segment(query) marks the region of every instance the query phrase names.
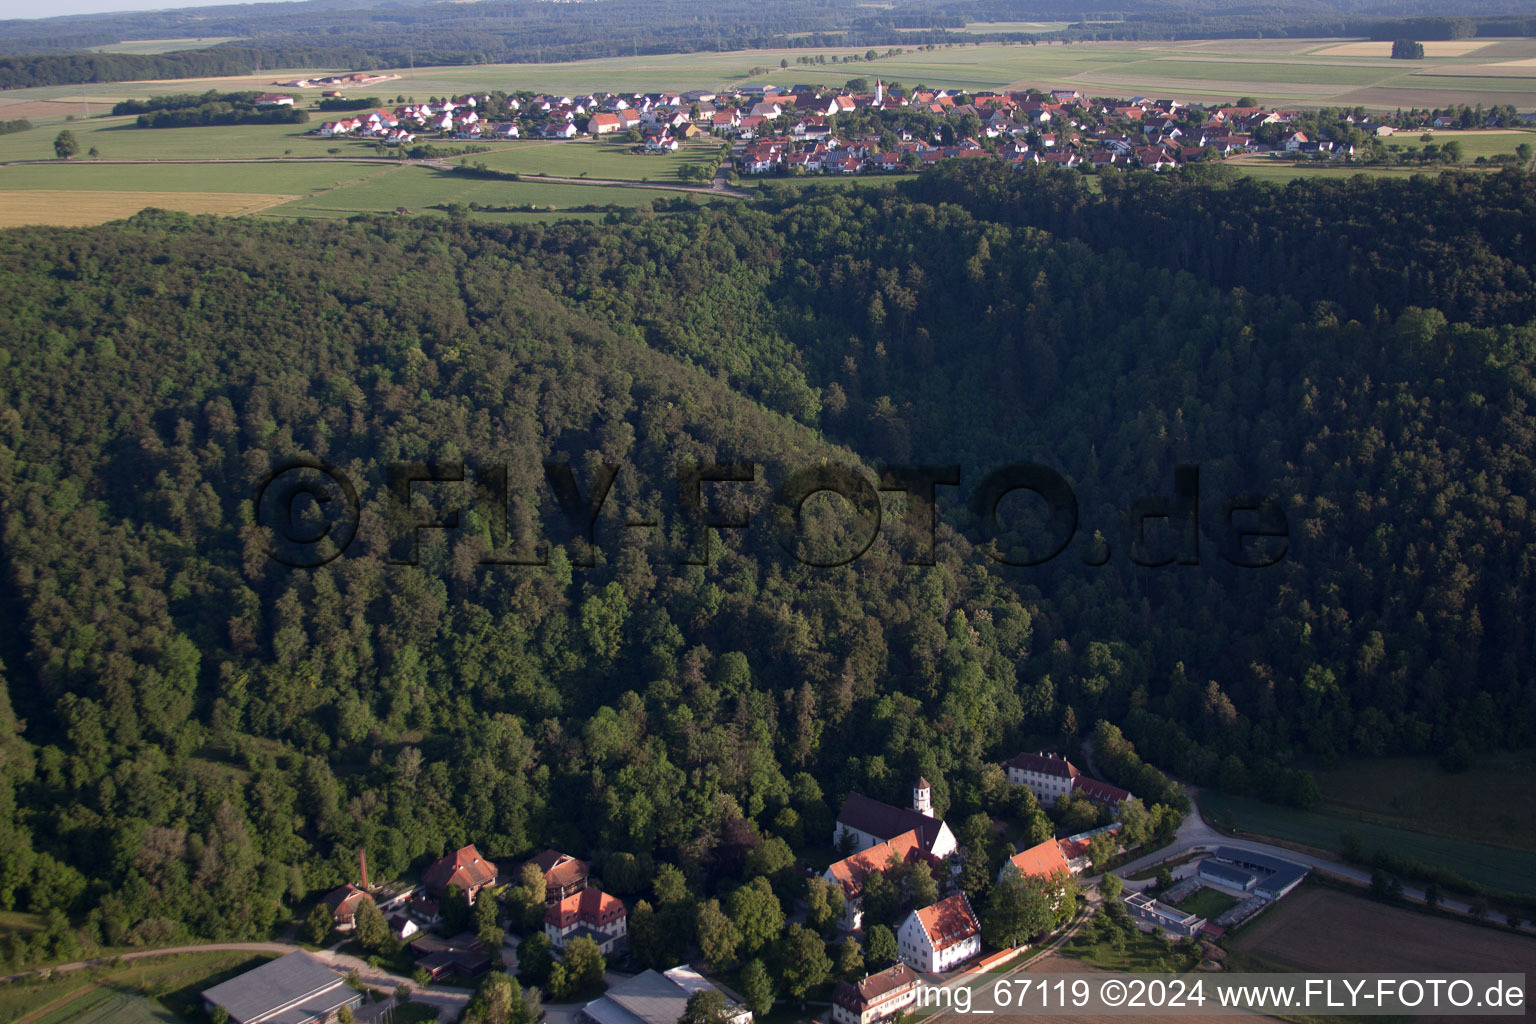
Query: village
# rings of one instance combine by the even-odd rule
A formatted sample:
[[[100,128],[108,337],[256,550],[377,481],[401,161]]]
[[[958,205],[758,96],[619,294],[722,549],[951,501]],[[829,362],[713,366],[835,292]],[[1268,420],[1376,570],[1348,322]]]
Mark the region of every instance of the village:
[[[553,848],[515,863],[490,861],[472,842],[427,865],[416,882],[371,883],[365,851],[358,851],[358,878],[327,893],[316,903],[307,925],[310,940],[394,951],[395,964],[409,963],[414,986],[475,986],[498,970],[544,981],[543,1000],[558,1002],[593,990],[574,981],[603,979],[607,989],[560,1018],[582,1024],[678,1024],[699,992],[707,992],[725,1024],[750,1024],[765,1012],[761,991],[743,996],[730,986],[748,984],[725,970],[745,932],[767,919],[798,934],[824,967],[796,992],[800,1009],[822,1024],[872,1024],[912,1010],[925,975],[955,984],[1072,934],[1095,913],[1194,951],[1292,891],[1309,872],[1306,866],[1223,846],[1182,867],[1180,881],[1161,876],[1159,899],[1106,872],[1112,860],[1151,840],[1145,807],[1129,791],[1087,775],[1062,755],[1025,752],[999,767],[1025,805],[1092,813],[1103,823],[1065,837],[1048,837],[1016,853],[1009,843],[994,875],[984,850],[966,847],[935,810],[931,783],[916,778],[909,806],[897,806],[851,791],[840,807],[829,840],[831,859],[822,867],[815,850],[780,869],[775,879],[751,878],[726,902],[735,925],[714,899],[699,904],[695,937],[677,948],[698,955],[669,967],[614,974],[608,965],[644,966],[632,950],[632,915],[653,916],[651,904],[606,893],[591,861]],[[218,1021],[259,1024],[280,1008],[316,1022],[387,1022],[389,1012],[410,998],[409,985],[371,1001],[310,952],[295,951],[201,993],[205,1009]],[[1178,906],[1203,889],[1215,890],[1230,907],[1219,924]],[[656,879],[655,894],[663,904],[673,883]],[[992,893],[983,907],[975,890],[982,885]],[[1023,911],[1033,892],[1039,916]],[[719,930],[740,932],[722,947]],[[519,903],[531,897],[538,921]],[[806,1003],[814,989],[827,1001]],[[870,923],[877,913],[896,925]]]
[[[316,138],[349,137],[402,147],[425,137],[471,141],[562,140],[584,137],[628,141],[643,153],[673,152],[689,139],[709,135],[732,141],[731,168],[741,175],[851,175],[916,171],[949,160],[996,159],[1020,168],[1039,165],[1090,170],[1132,168],[1165,171],[1191,163],[1252,154],[1292,160],[1345,161],[1383,158],[1382,141],[1403,130],[1424,131],[1467,128],[1467,113],[1416,110],[1393,115],[1346,109],[1320,128],[1316,111],[1267,107],[1248,100],[1225,106],[1191,105],[1172,99],[1089,97],[1076,90],[990,92],[890,87],[877,78],[869,91],[831,90],[804,84],[785,89],[770,85],[741,86],[733,90],[569,95],[486,93],[400,104],[323,122],[312,134]],[[1524,124],[1512,111],[1479,116],[1477,125]],[[291,96],[272,93],[258,103],[292,102]]]

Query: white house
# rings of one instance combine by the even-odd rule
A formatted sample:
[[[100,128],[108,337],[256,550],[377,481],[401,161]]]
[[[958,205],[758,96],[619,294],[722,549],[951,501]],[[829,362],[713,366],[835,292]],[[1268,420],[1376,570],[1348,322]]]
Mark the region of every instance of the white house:
[[[845,834],[852,837],[852,851],[861,851],[913,830],[918,831],[925,853],[937,858],[947,858],[957,851],[957,843],[951,829],[933,816],[931,787],[927,780],[920,778],[913,789],[913,805],[911,809],[898,808],[856,793],[850,793],[837,818],[832,839],[834,845],[841,849]]]
[[[1083,775],[1075,766],[1059,755],[1039,753],[1021,753],[1005,764],[1009,783],[1028,786],[1042,804],[1050,804],[1060,797],[1080,794],[1093,801],[1113,807],[1132,796],[1128,791]]]
[[[901,960],[919,972],[940,972],[953,969],[979,954],[981,948],[980,925],[965,893],[959,892],[928,907],[912,911],[897,931],[898,950]]]
[[[627,913],[622,901],[596,888],[586,888],[549,906],[545,917],[545,931],[556,949],[563,949],[570,939],[586,934],[595,940],[603,954],[611,953],[618,940],[627,933]]]

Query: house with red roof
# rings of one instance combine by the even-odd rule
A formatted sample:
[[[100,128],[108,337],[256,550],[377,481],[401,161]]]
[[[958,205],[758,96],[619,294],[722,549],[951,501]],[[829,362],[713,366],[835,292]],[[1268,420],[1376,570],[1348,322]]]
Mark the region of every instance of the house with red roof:
[[[427,868],[422,877],[423,885],[431,899],[441,900],[450,886],[455,886],[464,893],[468,902],[473,905],[477,893],[483,888],[494,883],[498,874],[496,865],[482,857],[474,845],[470,844],[440,859]]]
[[[607,112],[601,112],[593,115],[588,122],[587,129],[588,135],[599,136],[619,131],[623,128],[624,122],[617,113]]]
[[[627,914],[625,906],[619,899],[596,888],[587,888],[570,895],[547,907],[544,929],[556,949],[564,949],[568,941],[581,936],[590,936],[604,954],[611,953],[618,940],[626,934]]]
[[[980,924],[966,894],[958,892],[927,907],[912,911],[899,928],[897,935],[899,959],[920,972],[941,972],[953,969],[978,955],[981,949]]]
[[[354,930],[356,925],[356,913],[363,902],[373,902],[372,897],[365,891],[349,883],[330,892],[323,898],[323,902],[331,909],[334,926],[337,931],[346,932]]]
[[[557,850],[548,849],[524,863],[536,865],[544,875],[546,890],[546,904],[551,905],[586,888],[591,869],[587,863]]]
[[[1018,853],[1004,863],[999,872],[999,881],[1011,870],[1025,877],[1048,877],[1059,872],[1071,873],[1071,868],[1060,843],[1054,839],[1050,839]]]
[[[839,885],[843,891],[845,903],[843,925],[846,930],[856,930],[860,925],[862,917],[861,900],[865,879],[873,872],[886,870],[893,861],[904,864],[917,860],[926,862],[936,880],[941,878],[942,861],[925,852],[920,832],[911,830],[838,861],[829,866],[823,876],[826,881]]]

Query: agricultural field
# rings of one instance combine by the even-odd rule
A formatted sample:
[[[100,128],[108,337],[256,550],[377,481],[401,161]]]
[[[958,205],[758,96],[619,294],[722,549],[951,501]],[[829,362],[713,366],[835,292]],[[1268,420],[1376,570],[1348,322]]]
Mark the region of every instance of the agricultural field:
[[[344,154],[361,156],[372,152],[372,146],[356,142],[342,147],[338,141],[305,134],[319,125],[314,119],[309,125],[255,125],[152,129],[139,129],[133,117],[103,117],[66,124],[39,124],[31,130],[0,137],[0,152],[5,160],[54,159],[53,142],[61,127],[68,128],[78,139],[81,158],[92,148],[98,149],[102,159],[145,160],[327,156],[329,149],[340,148]],[[9,107],[0,106],[0,116],[10,117]]]
[[[25,164],[0,167],[0,228],[34,224],[82,226],[123,218],[149,207],[195,213],[242,215],[318,194],[338,185],[363,180],[397,166],[348,162],[125,165],[73,161],[67,164]]]
[[[685,142],[675,154],[636,154],[634,144],[605,142],[595,140],[537,141],[497,143],[491,152],[473,154],[459,159],[461,163],[483,163],[494,170],[559,177],[588,177],[600,179],[649,180],[654,182],[677,181],[679,170],[686,165],[708,163],[720,150],[720,139],[701,138]]]
[[[393,212],[402,206],[412,214],[445,214],[447,204],[475,202],[493,209],[476,215],[477,219],[506,222],[550,219],[550,213],[562,213],[573,207],[614,204],[634,208],[663,197],[692,196],[696,201],[709,202],[709,195],[666,190],[612,186],[498,181],[461,177],[436,168],[405,166],[359,183],[262,211],[265,216],[337,218],[365,212]]]
[[[1536,851],[1536,756],[1527,751],[1483,755],[1473,772],[1448,774],[1430,758],[1400,757],[1377,759],[1345,759],[1336,767],[1314,772],[1324,798],[1323,811],[1449,837],[1472,835],[1498,836],[1500,843],[1529,852]]]
[[[1328,888],[1304,886],[1256,918],[1233,937],[1228,945],[1235,951],[1275,967],[1319,972],[1529,972],[1536,959],[1536,939],[1391,906]]]
[[[1111,969],[1056,953],[1050,953],[1021,971],[1011,971],[1007,973],[1034,978],[1038,976],[1062,975],[1081,977],[1110,973]],[[1054,1010],[1048,1017],[1052,1024],[1104,1024],[1105,1020],[1132,1019],[1083,1014],[1074,1015]],[[1193,1014],[1181,1015],[1170,1013],[1161,1013],[1155,1018],[1161,1024],[1198,1024],[1202,1021],[1208,1022],[1211,1018]],[[1162,940],[1146,936],[1147,941],[1163,945]],[[975,998],[979,1001],[985,998],[978,994]]]
[[[1230,818],[1241,831],[1268,836],[1326,851],[1338,852],[1345,832],[1358,834],[1366,850],[1383,848],[1399,856],[1408,857],[1452,870],[1472,881],[1497,890],[1536,894],[1536,853],[1500,847],[1462,837],[1442,836],[1374,822],[1350,813],[1325,809],[1305,811],[1207,791],[1200,795],[1200,810],[1211,821],[1221,826]],[[1468,833],[1481,836],[1489,833],[1486,823]]]
[[[149,192],[50,190],[0,192],[0,228],[36,225],[71,227],[95,225],[128,217],[146,208],[166,209],[194,214],[245,215],[299,198],[283,194],[214,192]]]
[[[245,37],[219,37],[185,37],[158,39],[130,40],[93,48],[92,52],[141,55],[153,55],[188,50],[201,49],[238,40]]]
[[[1536,147],[1536,131],[1491,129],[1487,130],[1434,130],[1427,133],[1431,135],[1433,143],[1442,146],[1451,141],[1459,142],[1463,154],[1462,163],[1467,164],[1479,157],[1491,157],[1504,154],[1513,155],[1520,144],[1529,143]],[[1403,131],[1381,140],[1390,148],[1396,146],[1404,150],[1418,150],[1427,144],[1420,140],[1424,132]]]
[[[1426,61],[1392,61],[1375,52],[1377,45],[1333,39],[1261,40],[1234,39],[1169,42],[1108,42],[1065,44],[952,44],[871,61],[841,62],[855,52],[848,48],[765,50],[663,55],[538,64],[501,64],[396,70],[400,78],[372,87],[380,95],[427,96],[486,89],[570,92],[605,89],[655,90],[722,87],[743,82],[840,84],[854,76],[979,90],[1011,87],[1074,88],[1093,94],[1173,95],[1185,100],[1230,100],[1247,93],[1264,102],[1357,105],[1379,108],[1509,102],[1529,108],[1536,94],[1536,41],[1531,39],[1486,40],[1460,54],[1434,52]],[[89,101],[106,104],[125,97],[219,89],[268,89],[283,80],[344,69],[288,69],[235,78],[91,85]],[[60,86],[17,91],[6,98],[14,102],[49,101],[80,104],[78,87]],[[799,58],[827,57],[826,64],[798,65]]]
[[[199,992],[265,962],[271,955],[226,951],[163,956],[128,962],[121,965],[70,972],[46,981],[31,979],[0,986],[0,1024],[145,1024],[202,1019]]]

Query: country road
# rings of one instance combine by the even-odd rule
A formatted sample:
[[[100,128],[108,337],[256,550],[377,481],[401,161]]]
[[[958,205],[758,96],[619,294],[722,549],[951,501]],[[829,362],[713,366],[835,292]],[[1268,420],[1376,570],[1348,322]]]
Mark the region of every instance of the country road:
[[[1306,865],[1317,872],[1349,883],[1368,887],[1372,881],[1370,870],[1335,859],[1304,853],[1290,848],[1253,839],[1241,839],[1225,836],[1206,822],[1198,811],[1199,788],[1186,784],[1184,788],[1190,797],[1192,809],[1179,828],[1172,844],[1115,869],[1114,873],[1121,877],[1127,889],[1138,890],[1151,885],[1151,881],[1130,881],[1127,876],[1166,861],[1180,858],[1186,854],[1227,846],[1246,851],[1261,853]],[[1439,906],[1450,911],[1470,915],[1471,909],[1467,902],[1442,897]],[[1418,903],[1426,902],[1423,888],[1403,886],[1403,897]],[[1174,877],[1185,877],[1197,869],[1191,863],[1173,869]],[[1536,935],[1536,924],[1526,923],[1520,929]]]

